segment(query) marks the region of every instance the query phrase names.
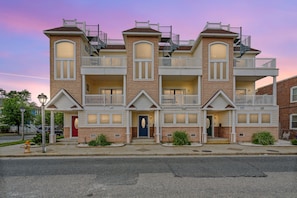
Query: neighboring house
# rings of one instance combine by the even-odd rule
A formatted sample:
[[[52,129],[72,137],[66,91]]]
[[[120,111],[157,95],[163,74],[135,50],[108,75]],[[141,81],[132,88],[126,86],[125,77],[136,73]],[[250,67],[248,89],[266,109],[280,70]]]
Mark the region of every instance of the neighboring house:
[[[162,26],[145,22],[135,22],[135,27],[122,32],[123,40],[117,40],[107,39],[107,34],[99,30],[99,25],[94,26],[74,20],[63,20],[63,26],[43,31],[50,41],[50,100],[46,105],[46,109],[52,111],[52,117],[55,111],[64,112],[64,136],[69,138],[78,137],[78,142],[88,142],[101,134],[106,134],[108,141],[129,143],[135,138],[154,138],[156,143],[171,141],[173,133],[178,130],[185,131],[192,142],[208,143],[212,138],[225,138],[231,143],[246,141],[251,141],[252,134],[263,130],[270,131],[274,137],[278,139],[278,107],[276,103],[276,90],[270,95],[256,96],[255,82],[268,76],[272,77],[272,82],[276,87],[276,78],[278,71],[275,58],[255,58],[261,51],[251,48],[251,36],[241,35],[242,29],[219,23],[207,23],[205,27],[196,40],[180,41],[179,35],[172,33],[172,26]]]
[[[290,137],[288,138],[295,138],[297,135],[297,76],[294,76],[287,79],[277,82],[277,103],[279,106],[279,127],[280,131],[279,132],[280,138],[287,138],[285,137],[287,136],[282,134],[290,132]],[[268,85],[258,89],[257,94],[261,94],[262,95],[267,94],[271,94],[273,85]]]

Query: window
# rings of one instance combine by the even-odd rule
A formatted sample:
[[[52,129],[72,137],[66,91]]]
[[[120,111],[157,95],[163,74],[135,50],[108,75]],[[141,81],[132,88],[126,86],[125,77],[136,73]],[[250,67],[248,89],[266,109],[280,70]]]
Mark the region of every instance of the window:
[[[297,129],[297,114],[291,114],[290,117],[290,129]]]
[[[109,124],[110,122],[110,118],[109,114],[101,114],[100,117],[100,124]]]
[[[97,124],[97,115],[95,114],[89,114],[88,117],[88,124]]]
[[[247,123],[247,115],[245,114],[238,114],[238,123]]]
[[[120,114],[112,114],[112,123],[115,124],[122,124],[122,115]]]
[[[214,44],[210,44],[209,51],[209,68],[208,75],[209,80],[218,80],[216,81],[228,80],[228,45],[224,43],[212,43]]]
[[[180,124],[181,123],[185,123],[185,114],[176,114],[176,123]]]
[[[291,100],[289,101],[293,102],[297,102],[297,86],[293,87],[291,89],[291,94],[290,98]]]
[[[165,113],[164,116],[164,123],[167,124],[197,124],[197,114],[193,113]]]
[[[134,57],[133,72],[133,76],[134,80],[153,80],[154,78],[154,73],[153,75],[154,70],[153,59],[153,44],[148,42],[139,42],[134,44]]]
[[[258,123],[258,114],[250,114],[249,119],[250,117],[250,122],[248,123]]]
[[[191,123],[197,123],[197,114],[188,114],[188,121],[189,125]]]
[[[75,45],[76,44],[71,41],[59,41],[55,43],[55,65],[54,70],[55,80],[74,80],[76,76],[75,74],[76,70],[75,65]]]
[[[173,114],[164,114],[164,123],[171,123],[172,125],[173,121]]]
[[[270,118],[270,114],[262,114],[261,117],[262,115],[261,122],[262,123],[271,123]]]

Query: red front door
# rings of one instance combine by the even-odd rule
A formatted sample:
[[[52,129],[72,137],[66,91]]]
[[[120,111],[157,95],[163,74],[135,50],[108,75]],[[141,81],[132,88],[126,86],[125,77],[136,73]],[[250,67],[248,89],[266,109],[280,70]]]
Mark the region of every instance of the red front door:
[[[78,116],[72,116],[72,137],[77,137],[78,135],[78,126],[77,128],[78,124]]]

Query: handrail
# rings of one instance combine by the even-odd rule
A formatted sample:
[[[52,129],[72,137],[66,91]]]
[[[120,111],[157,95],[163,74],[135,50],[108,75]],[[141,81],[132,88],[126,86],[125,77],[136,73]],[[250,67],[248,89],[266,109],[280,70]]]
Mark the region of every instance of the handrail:
[[[180,67],[201,67],[202,64],[199,64],[203,62],[201,60],[197,58],[185,57],[159,57],[159,66],[173,66]]]
[[[127,66],[127,58],[124,56],[105,56],[101,57],[91,56],[85,56],[81,58],[82,66]]]
[[[276,68],[276,59],[274,58],[234,58],[234,67],[239,68]]]

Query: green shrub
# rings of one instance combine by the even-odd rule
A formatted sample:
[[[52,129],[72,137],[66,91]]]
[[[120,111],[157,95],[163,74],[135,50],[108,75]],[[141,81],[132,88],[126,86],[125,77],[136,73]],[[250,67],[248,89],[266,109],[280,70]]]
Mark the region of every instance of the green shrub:
[[[36,143],[34,144],[40,144],[38,145],[42,144],[42,133],[37,133],[35,137],[33,137],[32,142]],[[46,143],[49,143],[49,133],[45,133],[46,135]]]
[[[92,140],[87,144],[90,146],[98,146],[98,145],[102,146],[106,146],[111,144],[112,143],[108,142],[105,135],[102,134],[100,135],[95,139],[97,140]]]
[[[297,139],[292,139],[291,142],[292,145],[297,145]]]
[[[273,145],[275,141],[274,137],[272,136],[270,132],[264,131],[263,132],[255,133],[253,134],[252,139],[252,143],[256,144],[267,145]]]
[[[181,131],[175,131],[173,134],[173,145],[190,145],[190,143],[188,139],[188,137],[186,133],[187,132]]]

